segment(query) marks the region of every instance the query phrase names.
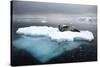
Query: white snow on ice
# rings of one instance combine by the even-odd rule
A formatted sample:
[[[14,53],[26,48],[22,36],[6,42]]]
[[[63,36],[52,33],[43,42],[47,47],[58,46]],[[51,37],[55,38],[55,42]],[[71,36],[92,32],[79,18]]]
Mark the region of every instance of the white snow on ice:
[[[29,26],[31,27],[26,27],[20,28],[15,32],[18,34],[31,35],[42,35],[50,37],[52,40],[63,41],[67,40],[68,41],[74,41],[75,38],[79,38],[78,39],[91,41],[95,38],[94,37],[92,33],[92,32],[86,30],[86,31],[75,32],[69,31],[60,32],[58,29],[58,28],[51,27],[45,26]]]

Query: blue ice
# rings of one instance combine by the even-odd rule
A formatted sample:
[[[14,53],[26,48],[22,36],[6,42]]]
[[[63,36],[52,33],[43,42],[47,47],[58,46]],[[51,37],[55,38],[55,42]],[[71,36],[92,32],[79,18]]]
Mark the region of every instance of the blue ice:
[[[44,36],[28,36],[22,35],[21,37],[13,41],[13,46],[19,50],[24,50],[28,52],[29,53],[39,61],[42,63],[44,63],[54,58],[55,57],[60,56],[63,52],[72,50],[80,46],[81,45],[88,43],[84,41],[66,41],[58,43],[57,41],[52,40],[48,37]]]
[[[34,37],[22,36],[22,37],[14,41],[13,42],[13,46],[18,49],[21,50],[19,49],[24,50],[28,52],[34,57],[38,60],[43,63],[48,61],[53,58],[60,55],[64,52],[64,49],[58,45],[59,44],[55,41],[51,41],[48,37],[40,37],[42,36],[38,37]]]

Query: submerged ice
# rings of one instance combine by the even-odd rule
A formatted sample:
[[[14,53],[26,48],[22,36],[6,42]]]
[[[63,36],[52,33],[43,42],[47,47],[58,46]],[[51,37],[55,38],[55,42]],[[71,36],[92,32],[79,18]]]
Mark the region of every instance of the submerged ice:
[[[18,39],[14,41],[13,40],[13,45],[16,49],[17,47],[17,50],[23,50],[28,52],[29,53],[38,60],[43,63],[44,63],[55,57],[60,55],[64,52],[63,48],[60,47],[57,43],[58,42],[52,41],[47,37],[40,37],[42,36],[36,37],[32,37],[24,36],[25,35],[22,36]]]
[[[17,31],[18,34],[31,35],[35,36],[33,35],[37,36],[35,35],[42,35],[50,37],[52,40],[63,41],[67,40],[68,41],[74,41],[76,39],[81,40],[85,40],[92,41],[94,38],[93,34],[91,33],[93,32],[87,31],[83,31],[77,32],[67,31],[61,32],[57,29],[59,28],[55,28],[46,26],[31,26],[29,27],[19,28]]]

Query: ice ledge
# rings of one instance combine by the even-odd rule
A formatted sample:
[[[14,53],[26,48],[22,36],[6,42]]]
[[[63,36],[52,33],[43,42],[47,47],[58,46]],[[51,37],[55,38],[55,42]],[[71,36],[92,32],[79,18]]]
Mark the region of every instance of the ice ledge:
[[[77,37],[79,41],[80,39],[83,40],[92,41],[94,38],[93,34],[91,33],[93,32],[87,31],[83,31],[77,32],[67,31],[61,32],[57,29],[59,28],[50,27],[46,26],[31,26],[29,27],[20,28],[15,32],[18,34],[31,35],[35,35],[33,36],[38,35],[42,35],[50,37],[52,40],[63,41],[65,40],[70,41],[74,41],[75,37],[77,40]]]

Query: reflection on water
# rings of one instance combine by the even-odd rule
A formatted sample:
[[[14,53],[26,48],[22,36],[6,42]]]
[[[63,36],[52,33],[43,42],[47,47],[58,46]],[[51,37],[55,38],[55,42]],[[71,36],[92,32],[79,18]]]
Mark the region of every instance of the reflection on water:
[[[66,52],[66,51],[70,51],[74,49],[79,47],[81,45],[85,45],[90,43],[86,41],[66,41],[58,43],[57,41],[54,41],[47,37],[43,36],[29,36],[21,35],[19,39],[18,37],[17,39],[13,41],[13,46],[18,50],[23,50],[28,52],[29,53],[39,61],[43,63],[45,63],[50,60],[54,58],[55,57],[59,56],[64,53],[68,54]]]

